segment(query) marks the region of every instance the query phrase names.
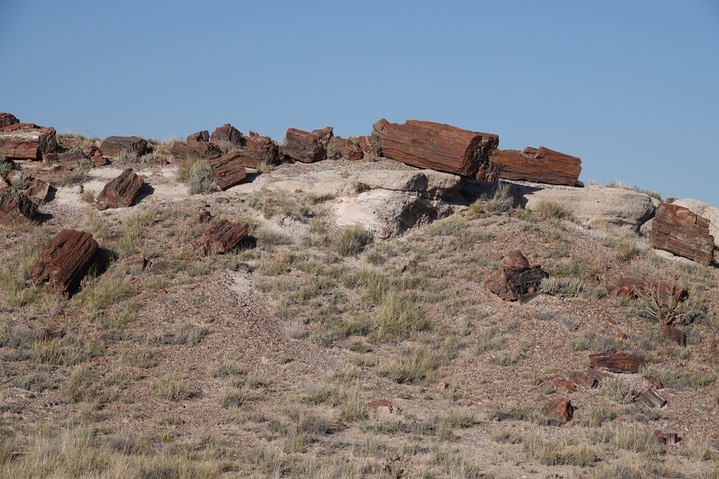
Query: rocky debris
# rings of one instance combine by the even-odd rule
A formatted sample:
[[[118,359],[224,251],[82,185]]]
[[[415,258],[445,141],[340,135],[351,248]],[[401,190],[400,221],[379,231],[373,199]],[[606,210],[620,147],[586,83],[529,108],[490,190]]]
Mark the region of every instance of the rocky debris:
[[[462,178],[458,175],[426,169],[419,171],[427,177],[427,193],[430,198],[438,198],[449,199],[455,196],[461,190],[462,182]]]
[[[671,204],[687,208],[697,215],[707,219],[710,221],[709,226],[709,233],[713,236],[716,247],[719,247],[719,208],[718,208],[706,203],[692,199],[679,199],[672,202]]]
[[[402,124],[389,123],[386,119],[381,119],[373,125],[373,136],[378,138],[381,154],[385,157],[413,166],[451,173],[470,177],[489,168],[489,156],[498,147],[499,137],[493,134],[474,132],[449,125],[425,121],[409,120]]]
[[[245,167],[237,156],[237,152],[229,152],[220,157],[210,160],[213,175],[216,184],[221,190],[225,190],[242,182],[246,179],[247,175]]]
[[[565,423],[572,419],[575,408],[569,399],[560,399],[562,398],[549,401],[543,406],[542,411],[547,417],[558,420]]]
[[[204,232],[201,238],[195,242],[195,247],[205,255],[223,254],[238,246],[240,242],[248,235],[248,231],[247,226],[237,223],[233,223],[226,219],[217,222]]]
[[[85,160],[87,159],[85,154],[83,151],[76,149],[71,149],[71,150],[58,154],[55,160],[59,163],[63,171],[72,171],[80,167]]]
[[[13,190],[9,188],[0,192],[0,222],[11,225],[20,220],[33,220],[37,213],[38,208],[37,203],[32,200],[26,193]]]
[[[688,293],[687,289],[676,284],[671,284],[661,281],[651,281],[639,278],[624,277],[619,279],[614,294],[618,296],[623,296],[635,299],[651,297],[656,298],[664,304],[668,304],[673,301],[678,302],[688,299]]]
[[[383,189],[374,189],[355,196],[343,197],[334,205],[334,212],[337,226],[349,226],[360,225],[372,233],[375,237],[384,239],[401,234],[410,229],[419,225],[428,223],[451,214],[451,207],[440,201],[427,199],[416,193]]]
[[[51,191],[51,187],[50,183],[42,179],[33,177],[29,180],[27,189],[26,193],[29,197],[35,199],[38,203],[43,203],[47,201],[50,195]]]
[[[346,139],[334,136],[329,139],[327,147],[327,159],[342,159],[342,158],[353,161],[357,161],[363,159],[364,153],[362,149],[355,138]]]
[[[653,432],[654,437],[662,444],[669,445],[673,445],[679,443],[679,438],[677,433],[671,432],[667,432],[657,429],[656,428]]]
[[[611,372],[618,373],[637,373],[641,367],[645,365],[646,361],[642,356],[623,353],[616,353],[606,352],[589,355],[591,366],[598,369],[605,369]]]
[[[41,127],[37,125],[29,123],[12,123],[0,128],[0,151],[6,158],[13,159],[20,159],[39,160],[43,158],[43,155],[49,154],[57,150],[58,146],[55,128],[48,127]]]
[[[327,147],[330,140],[333,136],[333,127],[327,127],[322,129],[314,130],[310,132],[294,128],[287,129],[284,146],[280,149],[282,154],[296,161],[307,163],[321,161],[327,158]]]
[[[97,198],[96,207],[100,210],[104,210],[110,208],[119,208],[131,206],[142,188],[144,183],[143,179],[136,174],[130,167],[121,173],[118,177],[107,183]]]
[[[490,291],[506,301],[516,301],[522,299],[523,296],[533,294],[538,292],[541,281],[549,275],[539,266],[530,267],[528,261],[520,251],[513,251],[509,254],[509,258],[506,267],[501,267],[491,276],[485,282],[485,287]]]
[[[243,148],[245,141],[243,134],[229,123],[216,128],[210,136],[210,140],[225,151],[236,148]]]
[[[714,239],[709,230],[710,220],[697,215],[687,208],[677,205],[661,203],[657,209],[650,236],[650,242],[655,247],[709,266],[713,260]]]
[[[85,157],[91,160],[95,166],[104,166],[110,163],[103,155],[99,147],[95,145],[88,145],[83,150]]]
[[[5,112],[0,112],[0,129],[5,127],[11,125],[19,123],[19,120],[13,114]]]
[[[68,229],[64,229],[56,235],[47,245],[35,265],[32,272],[32,282],[36,285],[47,283],[51,287],[63,293],[66,297],[70,297],[79,287],[81,281],[93,265],[98,244],[90,233]]]
[[[487,170],[479,172],[477,176],[478,181],[520,180],[559,185],[576,186],[581,169],[581,159],[576,157],[555,151],[542,146],[538,148],[527,147],[523,151],[515,150],[495,150],[490,156],[490,166]]]
[[[654,388],[650,387],[645,390],[638,396],[637,401],[651,408],[661,408],[667,404],[667,400],[662,396]]]
[[[109,136],[100,144],[100,150],[103,156],[110,157],[118,157],[123,154],[128,153],[132,153],[138,156],[141,156],[148,152],[148,142],[143,138],[136,136]]]

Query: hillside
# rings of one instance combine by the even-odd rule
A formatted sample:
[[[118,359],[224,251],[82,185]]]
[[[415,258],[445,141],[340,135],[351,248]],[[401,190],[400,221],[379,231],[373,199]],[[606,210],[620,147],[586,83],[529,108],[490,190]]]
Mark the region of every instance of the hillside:
[[[201,157],[221,141],[149,142],[146,153],[106,155],[100,140],[60,134],[51,160],[16,159],[4,175],[15,199],[31,188],[11,176],[17,172],[53,185],[31,221],[15,211],[1,218],[0,303],[0,478],[422,477],[505,478],[719,478],[719,276],[713,243],[707,265],[654,249],[649,234],[657,202],[644,192],[591,185],[574,187],[579,170],[542,177],[564,182],[550,185],[500,177],[520,168],[517,154],[486,179],[420,169],[373,154],[351,161],[363,141],[338,144],[334,158],[310,163],[288,160],[285,146],[258,137],[237,148],[235,158],[245,158],[253,140],[264,156],[275,146],[284,160],[222,164],[242,180],[222,191],[209,165],[232,147],[208,161]],[[74,292],[32,283],[34,268],[51,239],[66,228],[89,233],[99,246],[91,269]],[[546,274],[510,302],[491,292],[485,282],[516,258],[515,249]],[[97,208],[102,190],[129,167],[143,180],[129,207]],[[221,220],[247,227],[248,234],[221,255],[203,234]],[[643,365],[629,374],[591,367],[590,354],[625,353],[643,358]],[[702,235],[682,228],[672,240],[703,251]],[[644,400],[649,390],[667,402],[660,408]],[[579,159],[566,155],[546,161],[576,166]],[[647,285],[624,288],[627,279],[645,280]],[[686,336],[672,341],[667,326]],[[666,283],[673,301],[655,281]]]

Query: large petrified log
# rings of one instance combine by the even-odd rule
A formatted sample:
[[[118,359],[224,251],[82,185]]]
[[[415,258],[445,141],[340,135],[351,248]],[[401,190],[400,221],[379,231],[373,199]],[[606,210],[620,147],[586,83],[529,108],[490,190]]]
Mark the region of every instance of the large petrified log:
[[[444,124],[425,121],[409,120],[402,124],[389,123],[386,119],[381,119],[373,125],[373,135],[379,139],[379,147],[383,156],[413,166],[447,172],[464,176],[473,176],[479,172],[486,172],[489,167],[489,156],[498,147],[499,137],[494,134],[475,132]]]
[[[294,128],[288,128],[285,139],[285,143],[281,149],[281,153],[296,161],[307,163],[317,162],[326,159],[326,148],[333,135],[333,127],[327,127],[322,129],[314,130],[310,132]]]
[[[6,158],[13,159],[26,159],[35,160],[42,159],[43,154],[54,152],[58,147],[55,129],[50,127],[40,127],[37,125],[29,123],[12,123],[0,128],[0,153],[4,154]]]
[[[530,267],[528,261],[521,252],[515,250],[508,255],[507,266],[501,267],[491,276],[485,282],[485,287],[490,291],[507,301],[515,301],[520,299],[524,295],[536,293],[542,280],[548,276],[546,272],[539,266]]]
[[[247,175],[246,169],[238,155],[239,152],[235,152],[231,151],[218,158],[210,160],[213,176],[217,185],[221,190],[225,190],[240,183],[246,179]]]
[[[247,236],[248,232],[247,226],[237,223],[233,223],[226,219],[217,222],[203,233],[202,237],[196,241],[195,246],[203,255],[222,254],[234,248]]]
[[[208,141],[198,141],[184,142],[176,141],[170,148],[170,154],[179,159],[211,159],[220,157],[222,154],[222,150],[213,143]]]
[[[237,160],[246,167],[253,168],[259,168],[262,164],[273,165],[279,164],[280,160],[280,152],[276,143],[269,137],[260,135],[253,131],[249,131],[249,137],[244,137],[244,144],[242,148],[233,152],[236,156]]]
[[[477,174],[476,178],[481,181],[496,181],[501,179],[512,180],[523,180],[551,184],[576,186],[581,169],[581,159],[543,147],[537,149],[528,146],[523,151],[513,150],[496,150],[489,156],[490,168]]]
[[[67,297],[71,296],[78,288],[81,281],[93,265],[98,244],[90,233],[67,229],[57,234],[48,244],[37,261],[32,272],[32,282],[37,285],[47,283],[52,287],[60,291]]]
[[[13,191],[9,188],[0,192],[0,222],[11,225],[19,220],[30,220],[34,219],[37,213],[37,204],[24,192]]]
[[[245,143],[245,139],[242,133],[229,123],[216,128],[210,136],[210,140],[222,149],[226,151],[227,150],[237,148],[241,148]]]
[[[109,157],[117,157],[124,153],[133,153],[140,157],[148,151],[148,144],[146,140],[137,136],[109,136],[100,144],[100,149],[103,155]]]
[[[97,198],[96,207],[100,210],[104,210],[110,208],[130,207],[141,190],[144,183],[143,179],[136,174],[130,167],[122,172],[119,176],[107,183]]]
[[[624,353],[614,353],[609,352],[605,353],[590,354],[589,356],[592,368],[598,368],[605,369],[612,372],[619,373],[637,373],[641,367],[645,365],[646,363],[645,359],[641,356]]]
[[[650,235],[650,241],[655,248],[661,249],[706,265],[710,265],[713,259],[714,239],[709,230],[710,220],[697,215],[684,207],[665,203],[661,203],[657,208]]]

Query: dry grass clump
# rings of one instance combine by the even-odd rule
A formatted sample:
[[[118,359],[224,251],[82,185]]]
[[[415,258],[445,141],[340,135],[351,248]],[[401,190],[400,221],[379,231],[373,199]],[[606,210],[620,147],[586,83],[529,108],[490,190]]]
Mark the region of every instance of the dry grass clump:
[[[627,184],[621,181],[613,181],[604,186],[611,188],[617,188],[624,189],[641,193],[645,194],[662,202],[662,196],[658,193],[654,191]]]
[[[192,396],[192,391],[188,385],[184,381],[173,375],[164,375],[156,380],[152,385],[153,392],[158,398],[173,401],[180,401],[188,399]]]
[[[511,191],[511,185],[504,183],[500,183],[494,188],[491,198],[487,195],[473,202],[469,207],[469,212],[471,216],[479,217],[505,213],[512,211],[514,207],[514,198]]]
[[[435,380],[444,360],[435,352],[425,347],[418,347],[407,347],[400,350],[398,357],[381,361],[377,371],[380,376],[386,377],[399,384],[414,384],[422,382],[431,382]]]
[[[178,176],[181,182],[187,184],[189,193],[192,194],[204,194],[213,192],[216,189],[211,167],[209,161],[200,159],[201,160],[184,159],[178,163]]]
[[[339,231],[335,244],[336,251],[342,256],[351,256],[356,255],[362,252],[366,246],[373,242],[373,236],[371,232],[367,230],[361,225],[350,226]]]

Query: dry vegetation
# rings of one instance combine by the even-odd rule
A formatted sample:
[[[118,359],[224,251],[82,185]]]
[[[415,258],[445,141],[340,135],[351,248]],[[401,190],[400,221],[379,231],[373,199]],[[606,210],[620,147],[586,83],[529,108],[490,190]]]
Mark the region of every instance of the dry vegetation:
[[[576,224],[556,205],[548,204],[531,213],[514,207],[501,187],[493,197],[478,200],[463,211],[394,239],[377,241],[363,229],[333,227],[325,206],[333,199],[296,192],[239,194],[213,193],[181,203],[143,202],[129,210],[98,213],[86,202],[41,224],[3,230],[0,258],[0,478],[124,478],[336,477],[589,478],[719,478],[717,440],[718,418],[719,273],[713,268],[670,262],[654,255],[643,237],[606,227],[587,229]],[[645,373],[662,380],[669,405],[655,410],[633,402],[642,385],[641,375],[616,375],[594,390],[581,388],[570,396],[578,407],[573,420],[562,426],[540,413],[545,401],[568,394],[551,386],[552,376],[587,367],[589,353],[616,350],[642,354],[649,360]],[[29,285],[29,275],[43,243],[65,226],[93,232],[111,266],[89,277],[71,300]],[[668,341],[644,304],[611,296],[613,283],[623,275],[673,279],[688,287],[694,305],[691,318],[684,321],[689,343],[684,349]],[[520,248],[533,264],[541,264],[550,274],[538,296],[524,303],[504,303],[485,290],[482,282],[500,265],[503,253]],[[248,222],[255,242],[229,254],[208,258],[196,255],[190,244],[206,227],[197,223],[197,208],[207,203],[216,217]],[[181,173],[197,192],[211,191],[202,163],[182,165]],[[153,273],[126,274],[123,259],[138,254],[164,266]],[[683,441],[671,446],[660,445],[651,434],[656,428],[678,432]],[[369,407],[370,400],[391,400],[396,408],[389,414]],[[279,166],[269,175],[300,166]]]

